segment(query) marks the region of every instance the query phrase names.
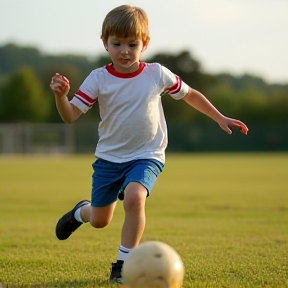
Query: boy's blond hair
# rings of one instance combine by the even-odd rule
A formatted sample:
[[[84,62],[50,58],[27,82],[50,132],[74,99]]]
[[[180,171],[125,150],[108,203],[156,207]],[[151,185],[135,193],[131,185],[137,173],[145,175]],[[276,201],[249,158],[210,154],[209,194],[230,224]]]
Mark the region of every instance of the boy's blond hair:
[[[103,22],[102,27],[102,31],[101,38],[104,43],[106,43],[109,36],[116,36],[121,38],[132,37],[139,38],[143,40],[144,45],[147,45],[150,39],[149,35],[148,26],[149,22],[148,17],[145,11],[139,7],[128,5],[122,5],[111,10],[106,16]]]

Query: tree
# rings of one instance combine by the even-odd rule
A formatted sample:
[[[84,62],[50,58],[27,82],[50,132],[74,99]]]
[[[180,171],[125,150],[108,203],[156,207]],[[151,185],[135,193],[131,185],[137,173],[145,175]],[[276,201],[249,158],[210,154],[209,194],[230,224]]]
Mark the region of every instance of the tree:
[[[47,122],[62,123],[63,121],[58,113],[54,99],[54,95],[50,87],[50,82],[52,77],[55,73],[59,73],[65,76],[69,79],[70,83],[70,91],[68,95],[69,100],[72,97],[79,87],[81,83],[84,79],[80,79],[79,70],[74,66],[68,64],[58,65],[53,63],[45,66],[39,71],[38,77],[41,82],[46,94],[50,100],[49,115],[47,118]]]
[[[23,67],[9,75],[5,82],[3,83],[0,100],[0,121],[3,122],[40,122],[45,121],[49,113],[50,101],[51,101],[44,91],[44,90],[39,80],[31,68]]]
[[[200,62],[196,60],[192,56],[189,51],[183,51],[178,54],[174,55],[175,54],[166,54],[164,53],[158,54],[151,58],[146,61],[149,62],[157,62],[161,64],[169,69],[179,76],[186,83],[193,88],[198,90],[205,94],[208,87],[217,82],[217,78],[212,75],[204,73],[201,66]]]
[[[149,62],[157,62],[161,64],[169,69],[179,76],[183,81],[193,88],[198,90],[205,94],[210,86],[216,82],[216,78],[213,76],[202,72],[202,68],[200,62],[194,59],[191,54],[187,51],[183,51],[176,55],[163,53],[158,54],[151,58],[146,61]],[[202,122],[209,121],[209,119],[194,109],[193,109],[183,101],[180,101],[176,104],[175,100],[170,97],[164,96],[162,99],[166,117],[167,117],[167,122],[187,122],[196,121]]]

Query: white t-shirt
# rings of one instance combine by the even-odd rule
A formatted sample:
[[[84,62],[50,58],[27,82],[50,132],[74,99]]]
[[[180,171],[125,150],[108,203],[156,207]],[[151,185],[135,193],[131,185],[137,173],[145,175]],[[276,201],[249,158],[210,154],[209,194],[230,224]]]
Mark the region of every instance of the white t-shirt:
[[[162,105],[161,98],[164,94],[168,93],[175,99],[182,99],[188,92],[189,86],[182,81],[179,77],[163,66],[157,63],[148,63],[140,62],[139,68],[136,72],[128,74],[123,74],[115,71],[111,64],[105,66],[94,70],[90,74],[84,81],[70,102],[77,107],[85,114],[98,99],[101,120],[98,127],[99,139],[94,156],[113,162],[120,163],[138,159],[155,159],[163,163],[165,162],[165,150],[167,146],[167,127]]]

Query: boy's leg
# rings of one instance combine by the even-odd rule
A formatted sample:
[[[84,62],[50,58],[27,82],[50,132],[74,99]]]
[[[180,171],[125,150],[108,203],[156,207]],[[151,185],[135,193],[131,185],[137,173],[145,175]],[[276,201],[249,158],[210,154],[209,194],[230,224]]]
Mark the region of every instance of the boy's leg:
[[[95,228],[103,228],[109,224],[113,216],[117,201],[114,202],[106,206],[102,207],[83,206],[80,211],[82,220],[84,223],[88,222]]]
[[[117,262],[112,264],[112,268],[110,278],[110,282],[122,283],[122,268],[124,261],[128,255],[131,249],[138,246],[144,231],[146,221],[145,212],[145,205],[147,194],[147,189],[141,184],[137,182],[130,182],[125,189],[125,196],[123,205],[125,212],[125,218],[124,223],[122,228],[121,243],[118,253]]]
[[[104,207],[92,207],[89,200],[83,200],[76,204],[76,205],[73,209],[60,218],[56,226],[56,235],[59,240],[65,240],[70,237],[70,235],[84,223],[89,221],[91,225],[96,228],[102,228],[108,225],[112,219],[114,210],[116,205],[116,201]]]
[[[139,183],[135,182],[130,182],[127,186],[125,190],[125,196],[123,205],[125,213],[125,218],[122,230],[121,241],[121,245],[127,248],[131,249],[138,246],[144,231],[146,221],[145,212],[145,206],[147,194],[147,190],[144,186]]]
[[[90,206],[90,201],[80,201],[72,210],[68,212],[62,217],[61,217],[56,226],[56,236],[61,240],[65,240],[78,228],[85,222],[89,222],[94,228],[101,228],[107,226],[111,220],[115,208],[119,190],[121,186],[123,176],[120,168],[120,174],[119,172],[118,165],[98,158],[93,164],[94,174],[93,172],[92,179],[91,204]]]

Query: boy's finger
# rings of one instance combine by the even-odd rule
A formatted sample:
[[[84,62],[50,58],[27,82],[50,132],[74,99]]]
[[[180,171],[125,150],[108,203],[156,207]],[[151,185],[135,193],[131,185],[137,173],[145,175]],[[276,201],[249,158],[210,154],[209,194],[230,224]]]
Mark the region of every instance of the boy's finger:
[[[245,134],[246,136],[249,130],[247,126],[243,124],[234,123],[235,126],[238,127],[239,127],[241,133]]]
[[[68,83],[69,83],[69,80],[64,76],[62,76],[63,80]]]

